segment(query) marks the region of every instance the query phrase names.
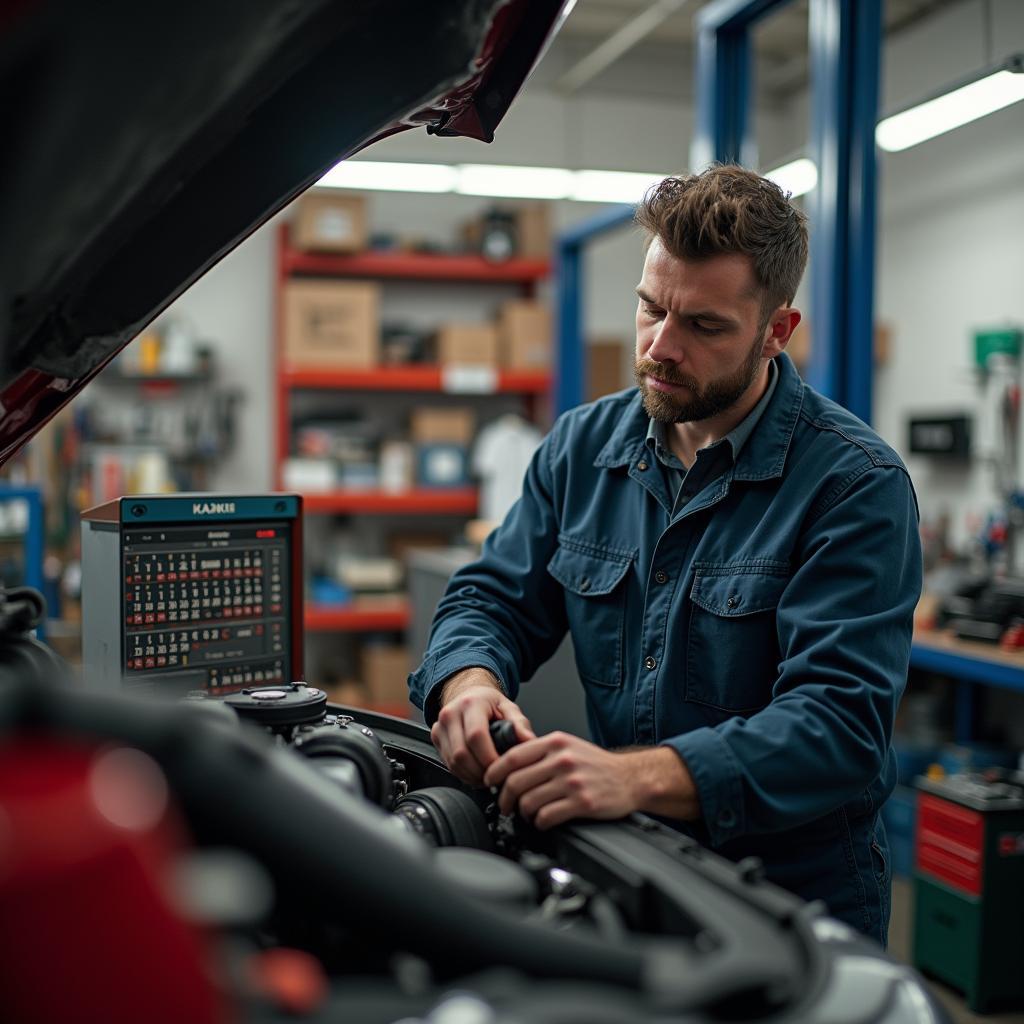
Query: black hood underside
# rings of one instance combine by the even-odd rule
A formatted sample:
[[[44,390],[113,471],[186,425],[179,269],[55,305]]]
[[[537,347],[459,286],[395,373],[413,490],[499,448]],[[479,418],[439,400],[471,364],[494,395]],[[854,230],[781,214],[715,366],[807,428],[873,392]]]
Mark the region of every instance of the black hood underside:
[[[565,0],[248,0],[244,3],[49,3],[24,0],[0,12],[0,129],[7,144],[0,158],[0,414],[21,422],[0,422],[0,458],[11,453],[26,425],[31,432],[192,282],[335,163],[378,138],[409,127],[488,141],[559,20]]]

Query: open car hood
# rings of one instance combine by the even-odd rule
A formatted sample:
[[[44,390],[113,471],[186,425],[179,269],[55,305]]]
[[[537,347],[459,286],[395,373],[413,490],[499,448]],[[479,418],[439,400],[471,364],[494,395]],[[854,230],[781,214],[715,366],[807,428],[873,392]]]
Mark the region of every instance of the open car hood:
[[[491,140],[496,126],[574,0],[248,0],[244,3],[139,4],[116,0],[101,5],[23,0],[0,12],[0,125],[5,142],[0,163],[0,465],[21,446],[128,342],[208,269],[337,162],[382,137],[420,125],[430,133]]]

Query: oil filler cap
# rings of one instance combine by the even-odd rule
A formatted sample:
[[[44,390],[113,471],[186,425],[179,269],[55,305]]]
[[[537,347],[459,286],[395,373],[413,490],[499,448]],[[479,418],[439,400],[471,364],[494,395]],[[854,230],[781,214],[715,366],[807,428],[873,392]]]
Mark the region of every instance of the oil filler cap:
[[[326,711],[327,697],[325,692],[301,682],[294,682],[285,686],[250,687],[224,697],[224,702],[235,710],[240,717],[270,728],[282,728],[306,724],[314,724],[322,720]]]

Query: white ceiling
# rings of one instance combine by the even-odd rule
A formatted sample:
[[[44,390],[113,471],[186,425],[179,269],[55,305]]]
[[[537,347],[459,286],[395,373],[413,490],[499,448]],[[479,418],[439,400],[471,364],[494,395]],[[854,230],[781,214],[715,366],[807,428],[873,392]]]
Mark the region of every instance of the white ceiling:
[[[564,92],[623,92],[685,99],[692,91],[695,16],[708,0],[578,0],[542,66],[544,84]],[[808,61],[808,0],[792,0],[758,23],[753,34],[760,97],[768,102],[784,100],[787,94],[806,85]],[[676,8],[622,55],[581,85],[574,84],[570,72],[608,40],[640,18],[650,17],[654,9]],[[893,35],[959,0],[884,0],[883,15],[886,35]],[[647,70],[638,76],[637,67]]]

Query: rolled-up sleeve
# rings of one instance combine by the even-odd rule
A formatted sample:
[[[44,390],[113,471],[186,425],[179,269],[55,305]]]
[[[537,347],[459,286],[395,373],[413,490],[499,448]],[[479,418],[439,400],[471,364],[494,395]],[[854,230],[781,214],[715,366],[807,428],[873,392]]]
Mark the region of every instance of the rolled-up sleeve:
[[[704,821],[714,846],[742,835],[770,833],[802,825],[854,799],[879,776],[889,749],[897,705],[905,686],[912,639],[913,612],[920,595],[922,570],[917,508],[910,480],[901,466],[870,464],[852,471],[812,508],[795,563],[796,568],[781,597],[776,616],[781,662],[769,705],[747,718],[739,716],[665,740],[685,761],[698,789]]]
[[[525,476],[522,494],[501,525],[486,539],[480,558],[458,570],[451,578],[433,619],[429,643],[422,664],[408,679],[412,703],[422,708],[428,725],[436,718],[440,685],[454,673],[470,667],[485,667],[497,677],[506,695],[515,700],[519,688],[554,651],[568,629],[561,587],[546,570],[556,546],[559,528],[553,489],[552,461],[557,445],[558,423],[535,454]]]

